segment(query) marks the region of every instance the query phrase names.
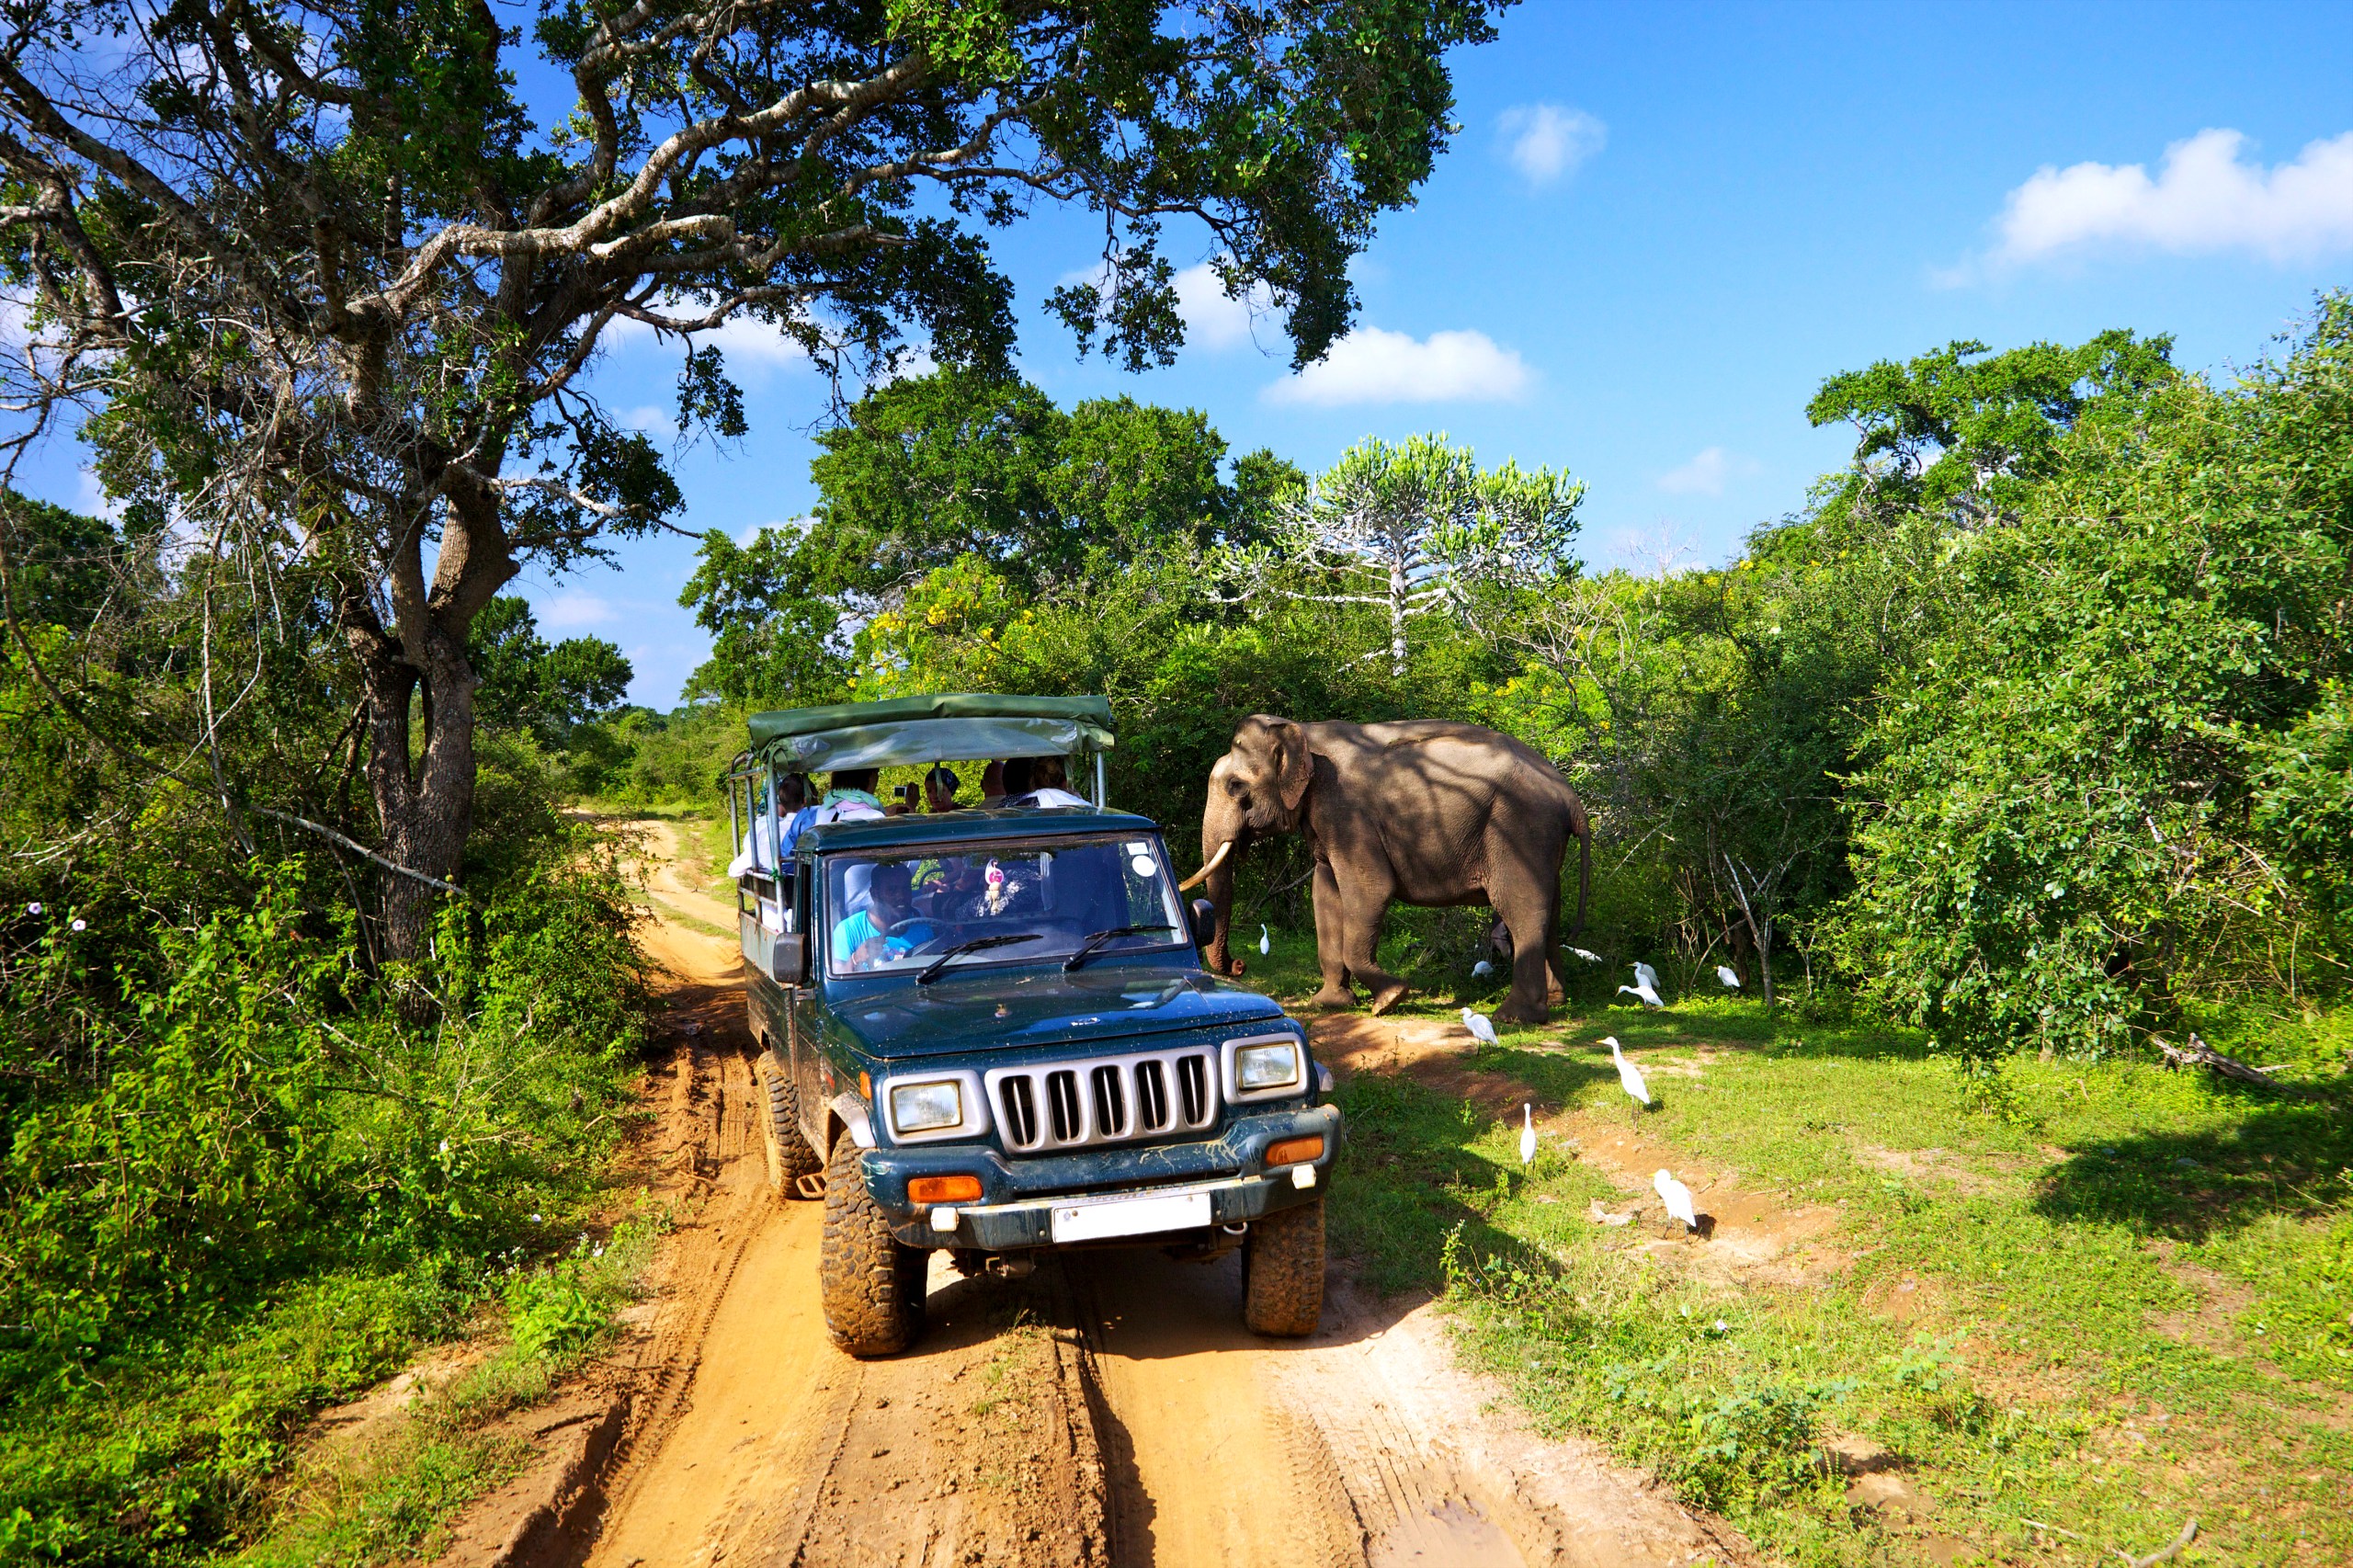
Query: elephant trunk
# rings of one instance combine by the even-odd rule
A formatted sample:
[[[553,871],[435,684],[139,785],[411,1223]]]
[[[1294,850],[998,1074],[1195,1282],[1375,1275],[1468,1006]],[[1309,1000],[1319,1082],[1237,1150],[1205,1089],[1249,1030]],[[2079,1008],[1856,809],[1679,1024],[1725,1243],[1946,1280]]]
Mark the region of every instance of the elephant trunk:
[[[1202,837],[1205,876],[1205,892],[1215,910],[1211,939],[1205,954],[1206,966],[1216,974],[1241,975],[1246,966],[1232,953],[1229,940],[1237,864],[1247,845],[1247,826],[1213,806],[1204,816]]]

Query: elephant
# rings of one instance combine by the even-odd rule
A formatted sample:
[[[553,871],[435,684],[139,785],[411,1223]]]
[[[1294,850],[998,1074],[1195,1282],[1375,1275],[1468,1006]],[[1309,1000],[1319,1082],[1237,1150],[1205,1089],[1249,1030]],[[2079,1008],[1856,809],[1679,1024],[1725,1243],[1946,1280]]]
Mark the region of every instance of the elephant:
[[[1565,778],[1534,749],[1496,731],[1452,722],[1303,722],[1260,713],[1240,723],[1228,752],[1211,767],[1202,825],[1203,867],[1184,886],[1204,883],[1216,913],[1205,960],[1219,974],[1243,972],[1228,946],[1236,858],[1259,836],[1294,830],[1305,835],[1313,856],[1313,905],[1323,983],[1311,1006],[1355,1006],[1352,981],[1367,987],[1376,1016],[1396,1006],[1410,988],[1375,961],[1381,923],[1391,899],[1418,906],[1488,905],[1513,937],[1511,994],[1494,1016],[1509,1022],[1543,1022],[1561,994],[1561,872],[1569,838],[1581,848],[1577,932],[1585,925],[1590,888],[1591,833],[1586,809]]]

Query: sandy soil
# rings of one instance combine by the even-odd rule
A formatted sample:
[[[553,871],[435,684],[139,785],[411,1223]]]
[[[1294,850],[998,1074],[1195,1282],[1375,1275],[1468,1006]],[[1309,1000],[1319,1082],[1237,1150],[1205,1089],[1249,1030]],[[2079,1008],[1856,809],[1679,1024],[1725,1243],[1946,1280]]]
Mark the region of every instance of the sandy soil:
[[[930,1281],[928,1335],[907,1355],[859,1364],[831,1348],[817,1311],[815,1279],[821,1205],[768,1195],[756,1136],[735,947],[665,916],[648,943],[674,977],[672,1059],[648,1078],[657,1189],[669,1191],[682,1218],[658,1267],[657,1289],[608,1371],[627,1400],[620,1435],[565,1528],[485,1560],[620,1568],[730,1563],[802,1564],[1224,1565],[1658,1565],[1745,1561],[1740,1543],[1585,1444],[1544,1440],[1509,1410],[1500,1387],[1458,1367],[1430,1302],[1360,1292],[1336,1263],[1322,1331],[1303,1342],[1260,1340],[1240,1327],[1238,1260],[1180,1264],[1150,1250],[1093,1252],[1049,1261],[1027,1279],[959,1278],[939,1257]],[[734,918],[677,869],[668,824],[644,824],[655,903],[724,927]]]

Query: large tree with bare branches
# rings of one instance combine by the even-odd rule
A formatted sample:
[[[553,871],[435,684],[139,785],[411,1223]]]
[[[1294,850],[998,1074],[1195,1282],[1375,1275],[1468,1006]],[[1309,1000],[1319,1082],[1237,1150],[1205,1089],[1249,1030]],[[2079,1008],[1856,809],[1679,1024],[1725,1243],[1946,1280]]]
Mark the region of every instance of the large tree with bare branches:
[[[1080,339],[1133,367],[1170,358],[1182,339],[1167,250],[1176,236],[1214,259],[1234,298],[1272,297],[1301,363],[1318,358],[1353,316],[1346,267],[1381,210],[1408,202],[1450,130],[1447,49],[1491,37],[1490,0],[543,0],[529,45],[481,0],[28,0],[0,35],[0,259],[32,307],[15,373],[13,457],[62,421],[80,420],[109,493],[190,540],[225,541],[329,602],[348,648],[383,860],[390,949],[418,951],[433,881],[458,875],[474,790],[472,621],[529,561],[559,571],[673,517],[681,501],[657,450],[601,409],[583,376],[617,322],[684,336],[680,424],[733,437],[745,418],[710,332],[749,315],[794,336],[842,382],[885,372],[915,347],[955,366],[1002,366],[1012,344],[1012,292],[983,239],[1041,203],[1087,211],[1102,227],[1098,280],[1051,297]],[[575,100],[560,122],[536,120],[517,76],[554,67]]]

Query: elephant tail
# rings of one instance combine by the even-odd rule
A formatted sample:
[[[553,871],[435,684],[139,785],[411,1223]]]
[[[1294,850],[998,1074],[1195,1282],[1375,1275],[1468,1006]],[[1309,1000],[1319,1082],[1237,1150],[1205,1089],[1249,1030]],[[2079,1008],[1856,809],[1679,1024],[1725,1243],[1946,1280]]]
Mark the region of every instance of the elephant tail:
[[[1579,900],[1574,932],[1580,936],[1584,933],[1588,915],[1591,861],[1591,828],[1589,816],[1581,808],[1573,819],[1572,827],[1578,841],[1580,853]]]

